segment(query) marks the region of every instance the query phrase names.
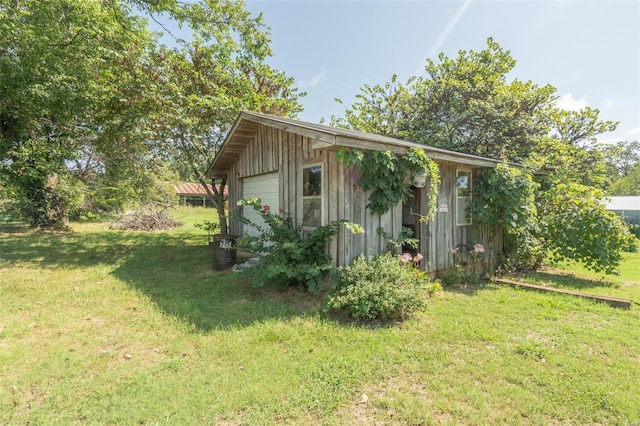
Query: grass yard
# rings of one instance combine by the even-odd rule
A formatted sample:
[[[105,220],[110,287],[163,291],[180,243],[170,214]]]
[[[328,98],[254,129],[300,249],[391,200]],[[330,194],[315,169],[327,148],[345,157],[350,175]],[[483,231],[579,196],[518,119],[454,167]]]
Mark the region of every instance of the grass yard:
[[[0,223],[0,424],[18,425],[81,424],[252,425],[439,424],[635,424],[640,423],[640,309],[626,310],[560,294],[544,294],[495,284],[450,288],[432,298],[426,310],[407,323],[370,326],[346,322],[321,313],[322,298],[293,290],[285,292],[254,288],[235,273],[213,271],[205,234],[192,225],[214,217],[213,209],[181,208],[176,214],[186,225],[171,232],[135,233],[108,230],[106,223],[74,223],[69,233],[34,232],[16,224]],[[520,278],[525,280],[640,301],[640,255],[627,255],[622,276],[611,279],[585,274],[569,278],[567,266]]]

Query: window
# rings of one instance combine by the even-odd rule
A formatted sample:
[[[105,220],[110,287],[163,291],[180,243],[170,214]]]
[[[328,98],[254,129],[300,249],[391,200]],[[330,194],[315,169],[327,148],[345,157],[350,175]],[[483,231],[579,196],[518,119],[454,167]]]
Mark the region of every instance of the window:
[[[471,205],[472,195],[472,173],[468,170],[458,170],[456,176],[456,188],[457,196],[456,211],[457,225],[467,225],[471,224],[471,215],[467,212],[467,208]]]
[[[322,175],[323,169],[322,165],[311,165],[303,168],[302,179],[303,177],[303,214],[305,219],[304,226],[310,228],[315,228],[323,224],[323,202],[322,198],[323,186],[323,182]]]

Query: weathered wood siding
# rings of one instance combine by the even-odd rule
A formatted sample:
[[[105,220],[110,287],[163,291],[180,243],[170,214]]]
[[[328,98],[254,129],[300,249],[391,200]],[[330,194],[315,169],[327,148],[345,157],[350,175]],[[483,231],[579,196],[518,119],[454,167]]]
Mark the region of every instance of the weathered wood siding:
[[[231,170],[228,177],[229,193],[229,204],[231,209],[238,209],[237,202],[243,198],[242,185],[242,178],[278,171],[281,185],[280,206],[286,211],[291,213],[295,222],[299,223],[304,215],[302,199],[302,168],[307,165],[322,164],[324,173],[323,190],[323,207],[325,222],[341,219],[348,219],[363,226],[365,234],[355,235],[345,231],[332,240],[327,249],[337,266],[348,263],[360,254],[371,255],[381,253],[387,246],[376,230],[381,227],[397,239],[400,232],[402,207],[398,206],[385,215],[372,215],[365,207],[369,196],[360,187],[360,172],[354,167],[346,169],[336,160],[336,152],[318,149],[313,149],[309,138],[282,130],[262,126]],[[242,224],[233,220],[230,227],[231,232],[240,235],[244,232]]]
[[[402,225],[402,205],[398,205],[384,215],[372,215],[366,207],[369,195],[361,188],[361,174],[355,167],[345,168],[337,160],[335,151],[312,148],[312,141],[308,137],[262,125],[228,174],[230,209],[236,209],[238,200],[242,198],[242,178],[278,171],[280,180],[280,206],[286,211],[291,213],[295,222],[299,223],[304,215],[302,193],[302,166],[323,164],[323,207],[325,224],[332,220],[347,219],[363,226],[365,233],[358,236],[344,230],[329,243],[327,249],[334,261],[334,266],[344,265],[361,254],[370,255],[381,254],[386,248],[386,243],[377,230],[381,228],[394,238],[399,238]],[[420,242],[419,251],[424,255],[423,266],[429,273],[452,267],[452,257],[448,250],[461,243],[467,244],[479,241],[470,241],[469,226],[456,226],[456,194],[455,190],[456,164],[439,164],[441,177],[438,204],[447,203],[449,211],[437,213],[435,220],[417,225]],[[421,215],[427,213],[426,188],[419,191]],[[243,234],[242,224],[232,220],[230,228],[232,233]]]

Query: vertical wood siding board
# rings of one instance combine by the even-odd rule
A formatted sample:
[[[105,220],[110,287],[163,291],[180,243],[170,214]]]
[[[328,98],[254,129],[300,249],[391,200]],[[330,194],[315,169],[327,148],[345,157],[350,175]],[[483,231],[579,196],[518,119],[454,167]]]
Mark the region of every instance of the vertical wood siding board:
[[[337,219],[345,219],[345,177],[343,168],[336,158],[336,154],[334,153],[328,156],[333,164],[336,172],[337,202],[336,200],[337,208]],[[340,265],[344,264],[345,248],[345,236],[346,232],[343,227],[338,234],[336,239],[337,241],[336,265]]]
[[[338,210],[338,219],[347,219],[346,206],[347,205],[346,194],[345,175],[343,166],[336,160],[334,152],[333,159],[337,172],[338,198],[337,202]],[[338,265],[342,265],[345,264],[346,248],[347,240],[346,235],[351,233],[342,227],[338,236],[338,250],[337,257]]]
[[[272,128],[270,131],[269,143],[267,153],[266,151],[267,167],[269,172],[275,171],[274,165],[275,163],[274,155],[275,151],[277,134],[276,129]]]
[[[259,173],[262,174],[266,172],[267,168],[265,162],[265,155],[268,144],[270,130],[271,129],[267,128],[262,137],[259,144],[257,146]]]
[[[229,207],[230,212],[237,203],[235,191],[236,190],[234,181],[235,173],[237,162],[231,166],[228,172],[227,178],[227,182],[228,200],[227,200]],[[235,222],[229,219],[229,229],[230,233],[234,233],[236,227]]]
[[[451,210],[452,214],[448,215],[448,221],[446,231],[450,234],[447,242],[447,248],[453,248],[459,244],[458,238],[457,213],[457,207]],[[455,183],[456,165],[450,165],[449,169],[448,178],[448,182],[447,187],[453,204],[455,205],[457,202],[457,192],[455,189]]]
[[[382,227],[383,229],[385,228],[384,224],[385,218],[381,215],[377,214],[373,216],[374,221],[372,229],[372,235],[375,241],[374,248],[375,248],[372,254],[376,255],[381,254],[384,248],[382,236],[378,233],[378,229]]]
[[[335,158],[335,153],[331,153],[326,156],[326,160],[324,163],[325,177],[326,181],[323,190],[326,191],[324,197],[322,197],[326,204],[328,209],[328,214],[325,218],[325,224],[338,219],[337,218],[337,204],[338,200],[337,191],[337,182],[336,163],[331,160]],[[329,254],[331,257],[333,266],[337,266],[337,237],[333,236],[328,245]]]
[[[252,161],[254,168],[253,174],[256,175],[263,173],[260,167],[261,163],[260,158],[260,149],[263,135],[266,130],[267,129],[263,129],[258,138],[257,137],[253,146],[253,161]]]
[[[273,143],[271,155],[271,160],[274,170],[277,170],[279,166],[280,140],[279,135],[279,131],[276,129],[274,129],[273,139]]]
[[[433,272],[437,271],[437,265],[438,257],[436,241],[437,237],[437,224],[442,218],[443,213],[438,212],[435,216],[434,220],[429,223],[427,227],[427,246],[429,266],[429,272]],[[443,201],[442,187],[443,189],[442,178],[438,188],[438,204]],[[443,173],[443,165],[438,163],[440,177],[442,177]]]
[[[294,192],[294,196],[296,200],[296,211],[298,215],[298,220],[301,220],[304,216],[304,211],[302,196],[302,187],[298,188],[298,185],[301,185],[301,173],[304,162],[303,161],[303,156],[302,135],[293,135],[294,144],[295,148],[295,160],[294,177],[296,184],[296,191]]]
[[[448,173],[449,175],[449,167],[446,165],[442,165],[441,172],[440,198],[441,202],[446,202],[449,206],[449,211],[439,215],[437,223],[435,224],[433,241],[434,245],[435,257],[436,257],[434,265],[435,270],[446,268],[446,258],[443,253],[443,251],[448,251],[445,229],[448,223],[450,215],[454,214],[454,206],[451,204],[449,199],[450,195],[448,188],[449,184]]]
[[[264,133],[259,145],[258,146],[259,160],[260,172],[261,174],[267,172],[268,170],[266,162],[266,154],[268,147],[268,143],[269,139],[270,129],[267,129]]]
[[[338,192],[339,188],[338,181],[337,164],[335,160],[335,153],[331,152],[327,157],[327,159],[325,162],[326,167],[329,173],[327,173],[329,177],[329,191],[326,197],[324,197],[329,205],[329,221],[338,220]]]
[[[453,209],[449,208],[449,214],[446,215],[446,221],[444,230],[445,236],[445,244],[441,251],[442,253],[447,252],[448,254],[448,249],[455,247],[458,244],[455,239],[457,226],[456,211],[455,206]],[[455,181],[456,165],[449,165],[447,168],[445,191],[448,193],[449,205],[455,205]],[[442,269],[446,267],[446,262],[441,265]]]
[[[286,173],[283,168],[279,168],[277,172],[278,172],[278,176],[280,188],[279,203],[280,208],[286,211],[287,207],[288,197],[288,191],[286,191],[287,185],[288,185],[286,177],[287,177]]]
[[[261,128],[259,132],[256,135],[251,142],[249,146],[250,150],[250,155],[248,159],[250,166],[250,176],[254,176],[259,173],[256,164],[256,147],[261,137],[261,135],[265,128]]]
[[[446,237],[444,232],[448,221],[448,216],[454,213],[454,206],[449,203],[449,212],[443,213],[440,219],[436,225],[435,236],[436,253],[437,258],[435,266],[436,270],[442,269],[445,264],[443,261],[443,256],[442,251],[448,248],[445,246],[448,244],[445,238]],[[449,169],[446,165],[443,168],[443,172],[441,175],[442,200],[449,201],[449,191],[447,190],[448,184],[448,175]]]
[[[244,162],[244,153],[241,153],[235,163],[235,165],[237,168],[237,172],[239,177],[243,176],[244,174],[244,168],[243,170]]]
[[[427,237],[426,224],[421,221],[418,221],[417,226],[416,233],[413,238],[418,238],[419,242],[418,247],[418,252],[423,255],[422,268],[427,269],[429,257],[428,259],[429,254],[427,250]],[[424,217],[426,210],[425,206],[428,205],[428,200],[425,199],[427,192],[425,188],[420,188],[417,193],[418,201],[418,213]]]
[[[360,224],[365,231],[365,222],[362,213],[362,191],[360,186],[352,179],[351,184],[352,209],[351,220],[355,223]],[[351,242],[351,253],[352,259],[363,253],[363,246],[365,239],[365,235],[363,234],[353,235]],[[353,171],[351,171],[352,175],[353,177]]]
[[[278,168],[280,168],[284,162],[283,159],[283,148],[284,144],[283,139],[283,131],[279,130],[277,132],[278,147],[276,163]]]
[[[239,165],[236,163],[231,169],[228,177],[230,181],[229,194],[229,198],[230,208],[237,209],[237,201],[241,199],[243,194],[242,183],[238,176],[238,170],[235,168]],[[242,235],[243,230],[242,223],[238,221],[232,221],[235,226],[232,228],[231,232],[237,235]]]
[[[290,204],[289,205],[289,211],[292,216],[294,223],[298,224],[299,218],[299,214],[296,209],[297,206],[296,201],[297,196],[296,191],[297,186],[296,177],[296,170],[295,172],[296,165],[295,140],[294,135],[287,133],[288,157],[287,166],[288,166],[287,191],[289,195]]]
[[[373,219],[370,210],[365,207],[366,206],[370,191],[362,191],[362,213],[363,225],[365,230],[363,246],[363,252],[365,256],[369,256],[371,252],[371,247],[375,244],[374,237],[372,233],[373,223]]]
[[[254,136],[247,146],[246,146],[244,155],[245,155],[245,163],[246,170],[244,176],[251,176],[253,171],[252,166],[252,148],[253,140],[254,140],[256,136]]]
[[[279,130],[275,130],[274,135],[273,160],[272,158],[274,170],[276,170],[279,168],[280,160],[280,151],[281,141],[279,135],[280,135]]]
[[[391,225],[393,236],[393,238],[397,240],[400,236],[402,225],[402,203],[398,203],[393,209],[393,213]]]
[[[269,135],[272,133],[270,128],[263,134],[262,140],[258,146],[258,150],[260,159],[260,173],[265,173],[269,170],[269,166],[267,163],[267,156],[269,148]]]
[[[448,213],[438,213],[435,221],[430,225],[429,232],[430,232],[429,249],[431,253],[432,265],[431,263],[432,272],[438,270],[438,263],[441,256],[438,252],[438,238],[440,238],[438,234],[439,224],[444,220],[444,216]],[[445,171],[443,166],[440,164],[440,170],[441,182],[439,186],[438,198],[440,203],[446,201],[446,196],[443,192],[444,185],[442,181],[442,177]]]
[[[281,131],[279,135],[280,141],[280,151],[281,151],[279,168],[281,177],[283,184],[283,196],[285,197],[285,201],[282,206],[287,212],[291,211],[289,206],[290,200],[288,189],[288,175],[289,171],[288,156],[288,142],[285,134],[283,138],[283,135]]]
[[[352,174],[340,164],[344,190],[344,218],[354,223],[353,218],[352,204],[353,206],[353,185]],[[353,233],[349,231],[343,231],[344,237],[344,247],[343,260],[345,265],[351,262],[352,258],[352,247]]]
[[[393,238],[392,220],[394,211],[393,206],[390,210],[380,216],[380,223],[379,227],[381,227],[388,234]],[[383,237],[378,238],[378,243],[377,254],[384,252],[386,249],[386,242]],[[374,231],[378,234],[378,228]]]

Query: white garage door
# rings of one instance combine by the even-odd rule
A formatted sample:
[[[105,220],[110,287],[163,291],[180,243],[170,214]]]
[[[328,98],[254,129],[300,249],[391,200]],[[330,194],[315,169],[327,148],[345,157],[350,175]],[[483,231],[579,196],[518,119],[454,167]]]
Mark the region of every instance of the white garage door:
[[[243,198],[248,199],[253,197],[260,198],[263,206],[268,204],[270,211],[277,214],[280,207],[279,205],[280,191],[278,172],[251,177],[243,178]],[[254,223],[256,223],[262,226],[264,223],[260,215],[250,206],[243,206],[243,215]],[[244,232],[255,236],[259,232],[253,227],[245,225]]]

